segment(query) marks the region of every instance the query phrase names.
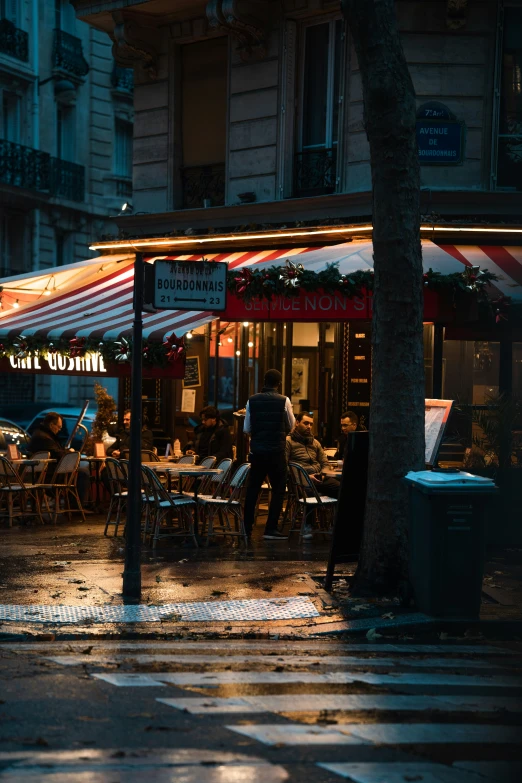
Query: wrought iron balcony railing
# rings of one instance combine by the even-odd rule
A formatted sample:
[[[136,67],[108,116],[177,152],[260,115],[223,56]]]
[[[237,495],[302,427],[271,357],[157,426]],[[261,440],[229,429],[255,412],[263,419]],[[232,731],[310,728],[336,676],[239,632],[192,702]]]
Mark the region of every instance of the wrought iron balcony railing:
[[[209,205],[214,206],[224,205],[225,201],[225,164],[214,164],[209,166],[187,167],[182,169],[183,204],[183,208],[196,208]]]
[[[78,202],[85,200],[85,171],[83,166],[55,158],[47,153],[18,144],[0,139],[0,183],[45,193]]]
[[[124,68],[114,65],[111,77],[112,86],[116,90],[127,93],[132,93],[134,88],[134,76],[133,69],[129,68]]]
[[[294,197],[300,197],[329,194],[335,191],[336,184],[337,154],[336,148],[322,149],[307,150],[299,153],[295,156],[294,175]]]
[[[89,71],[89,66],[83,55],[82,43],[80,39],[60,29],[54,29],[53,59],[53,67],[62,69],[68,73],[80,78],[85,77]]]
[[[18,28],[8,19],[2,18],[0,21],[0,52],[12,56],[19,60],[26,62],[28,61],[28,33]]]

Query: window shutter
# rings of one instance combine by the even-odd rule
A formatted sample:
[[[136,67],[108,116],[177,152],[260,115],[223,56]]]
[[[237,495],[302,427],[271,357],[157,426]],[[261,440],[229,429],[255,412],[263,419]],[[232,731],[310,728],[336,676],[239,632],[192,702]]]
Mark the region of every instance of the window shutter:
[[[293,193],[293,171],[295,140],[295,106],[296,84],[296,49],[297,27],[296,22],[292,20],[285,21],[283,48],[281,84],[281,106],[280,119],[278,168],[279,182],[278,190],[280,199],[291,197]]]

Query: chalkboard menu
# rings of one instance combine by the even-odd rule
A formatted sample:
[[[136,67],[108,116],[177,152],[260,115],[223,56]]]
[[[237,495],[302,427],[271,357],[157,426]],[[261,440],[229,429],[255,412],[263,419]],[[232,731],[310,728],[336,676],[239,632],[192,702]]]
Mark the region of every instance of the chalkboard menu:
[[[183,383],[184,387],[197,387],[201,385],[199,357],[187,357],[186,359],[184,380]]]

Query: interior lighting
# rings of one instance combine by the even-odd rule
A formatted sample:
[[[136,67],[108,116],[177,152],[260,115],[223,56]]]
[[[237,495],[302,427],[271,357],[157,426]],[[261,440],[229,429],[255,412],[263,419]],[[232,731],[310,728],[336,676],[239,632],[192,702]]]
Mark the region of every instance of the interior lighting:
[[[232,343],[233,342],[233,338],[232,337],[228,337],[227,340],[228,343]]]
[[[247,321],[245,322],[243,322],[243,326],[245,327],[249,327],[249,322]]]
[[[222,346],[222,342],[220,340],[218,343],[218,346]]]
[[[13,303],[13,308],[18,309],[20,306],[19,301],[17,298],[14,304]]]
[[[237,356],[240,356],[241,354],[242,353],[238,350],[235,352]]]

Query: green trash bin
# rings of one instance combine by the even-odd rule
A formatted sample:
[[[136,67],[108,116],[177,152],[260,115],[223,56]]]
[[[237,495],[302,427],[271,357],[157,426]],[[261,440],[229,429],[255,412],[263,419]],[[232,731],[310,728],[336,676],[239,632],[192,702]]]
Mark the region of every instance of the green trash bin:
[[[494,482],[490,479],[459,471],[453,472],[420,471],[408,473],[404,479],[410,488],[409,574],[415,605],[421,611],[432,616],[459,619],[474,620],[479,617],[484,563],[485,539],[485,522],[489,504],[488,500],[498,491]]]

